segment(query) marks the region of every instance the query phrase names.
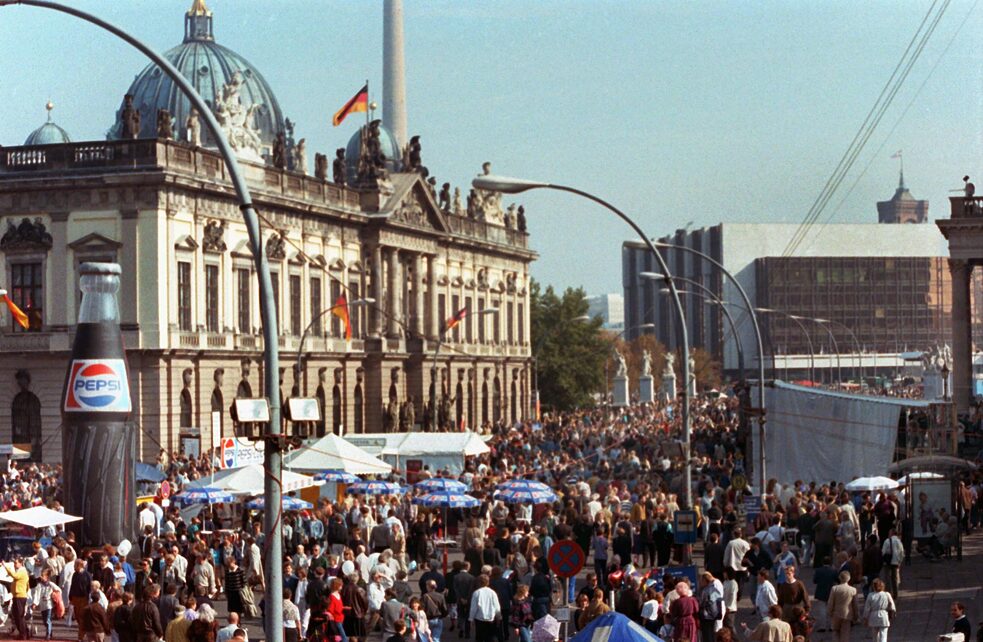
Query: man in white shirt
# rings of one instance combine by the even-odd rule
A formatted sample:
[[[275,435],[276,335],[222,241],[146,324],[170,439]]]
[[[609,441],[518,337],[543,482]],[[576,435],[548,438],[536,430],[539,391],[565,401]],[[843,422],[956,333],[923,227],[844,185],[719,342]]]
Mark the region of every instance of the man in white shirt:
[[[490,581],[488,575],[482,574],[476,580],[478,588],[473,594],[471,599],[469,619],[473,621],[475,628],[476,642],[487,642],[499,639],[498,630],[495,620],[501,616],[501,606],[496,592],[489,587]]]
[[[148,503],[144,503],[138,515],[139,525],[138,533],[143,533],[146,526],[149,526],[156,531],[157,525],[157,518],[153,510],[149,507]]]
[[[763,568],[758,574],[758,587],[754,602],[755,609],[764,622],[768,620],[770,607],[778,603],[777,594],[775,588],[769,580],[769,572]]]
[[[900,568],[905,556],[905,552],[903,544],[897,534],[896,529],[891,529],[889,537],[884,542],[881,549],[882,556],[884,563],[882,571],[885,583],[893,598],[897,598],[901,580],[900,575]]]
[[[219,629],[217,633],[216,642],[229,642],[233,637],[236,630],[241,628],[239,622],[239,615],[234,612],[228,614],[228,625]]]
[[[739,586],[743,585],[747,575],[743,562],[745,556],[752,547],[742,536],[742,530],[734,528],[733,537],[726,546],[724,552],[724,567],[732,569]]]

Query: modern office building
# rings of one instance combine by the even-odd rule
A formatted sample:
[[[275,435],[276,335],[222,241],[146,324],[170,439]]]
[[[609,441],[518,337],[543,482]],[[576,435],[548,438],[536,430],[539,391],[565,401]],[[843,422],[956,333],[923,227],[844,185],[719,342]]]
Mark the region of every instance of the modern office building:
[[[241,56],[215,42],[212,14],[200,0],[185,14],[185,42],[165,54],[210,102],[239,158],[262,223],[263,250],[269,258],[277,304],[282,394],[319,397],[325,416],[317,431],[374,432],[396,427],[412,405],[418,430],[437,380],[448,423],[456,428],[527,417],[530,405],[529,263],[535,259],[525,232],[508,219],[494,194],[480,194],[481,204],[466,208],[440,197],[386,129],[359,128],[347,149],[354,150],[334,173],[317,154],[314,175],[270,84]],[[79,302],[79,265],[89,261],[112,261],[123,266],[119,301],[141,457],[151,462],[160,448],[209,449],[233,433],[228,407],[235,396],[263,396],[263,347],[253,255],[226,166],[190,110],[189,101],[152,65],[117,92],[133,97],[107,116],[111,139],[75,142],[53,122],[45,123],[20,146],[0,147],[0,283],[31,318],[26,332],[5,316],[0,338],[0,441],[28,445],[37,459],[61,461],[59,405]],[[344,292],[349,302],[353,337],[347,342],[340,318],[325,313]],[[445,321],[463,307],[470,313],[445,334]],[[371,144],[384,150],[384,166],[362,152]],[[369,296],[374,303],[353,304]]]
[[[663,243],[689,247],[709,255],[737,278],[754,307],[772,311],[757,313],[763,337],[766,366],[774,366],[778,377],[830,380],[842,373],[843,378],[891,372],[903,365],[899,353],[927,349],[951,342],[951,282],[945,240],[934,225],[869,223],[830,224],[814,227],[789,256],[786,251],[799,228],[798,224],[724,223],[711,227],[685,231],[660,239]],[[717,267],[687,252],[662,247],[661,252],[673,274],[697,283],[681,281],[690,344],[706,349],[720,359],[727,374],[736,375],[739,369],[739,347],[743,349],[745,367],[757,368],[757,349],[753,328],[739,292]],[[631,328],[644,323],[655,323],[657,337],[671,348],[678,345],[678,323],[662,283],[640,278],[639,272],[660,272],[651,253],[640,242],[626,241],[622,250],[626,335],[632,339],[639,333]],[[903,210],[910,196],[902,184],[892,201]],[[885,208],[879,207],[881,221],[915,222],[910,216],[898,214],[885,218]],[[730,313],[737,329],[737,342],[719,303],[705,301],[718,298]],[[974,334],[980,342],[982,327],[978,318],[974,320]],[[978,274],[973,286],[975,296],[981,296],[981,281]],[[927,204],[918,211],[927,212]]]
[[[608,330],[619,332],[624,329],[624,300],[622,294],[604,294],[587,297],[588,307],[588,314],[592,317],[601,317],[603,323],[602,327]]]

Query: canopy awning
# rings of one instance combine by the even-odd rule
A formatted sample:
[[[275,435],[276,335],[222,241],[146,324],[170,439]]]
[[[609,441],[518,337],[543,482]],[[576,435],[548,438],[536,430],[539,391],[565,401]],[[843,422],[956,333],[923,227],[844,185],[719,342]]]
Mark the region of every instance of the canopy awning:
[[[328,470],[339,470],[356,475],[369,474],[389,474],[392,470],[392,466],[353,444],[334,434],[329,434],[301,448],[285,457],[284,468],[306,472],[320,472]]]
[[[943,455],[928,455],[908,458],[891,465],[889,469],[889,473],[905,473],[915,471],[953,471],[974,470],[978,467],[970,461],[958,457]]]
[[[82,517],[74,516],[59,512],[48,508],[44,506],[37,506],[26,509],[14,511],[0,512],[0,519],[35,528],[44,528],[51,526],[82,520]]]
[[[247,466],[223,470],[211,476],[204,477],[186,486],[185,490],[206,487],[225,490],[233,494],[250,495],[263,493],[265,472],[262,464],[254,464]],[[324,485],[323,481],[316,480],[308,476],[284,470],[281,477],[282,492],[288,492],[310,487]]]

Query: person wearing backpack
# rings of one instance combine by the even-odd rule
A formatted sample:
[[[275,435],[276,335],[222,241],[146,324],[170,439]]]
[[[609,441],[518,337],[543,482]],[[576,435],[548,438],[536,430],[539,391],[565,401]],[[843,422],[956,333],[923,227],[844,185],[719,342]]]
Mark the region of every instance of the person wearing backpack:
[[[723,627],[724,610],[723,605],[723,584],[709,572],[704,572],[700,577],[700,585],[699,608],[698,612],[701,640],[713,640],[717,631]]]

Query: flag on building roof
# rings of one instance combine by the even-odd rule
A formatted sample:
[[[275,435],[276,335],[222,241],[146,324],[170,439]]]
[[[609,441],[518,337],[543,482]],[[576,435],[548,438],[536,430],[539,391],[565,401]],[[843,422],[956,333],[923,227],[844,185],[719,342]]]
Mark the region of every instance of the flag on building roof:
[[[333,118],[333,125],[336,126],[340,125],[346,117],[350,114],[358,112],[366,112],[368,109],[368,86],[366,83],[341,109],[336,112]]]

